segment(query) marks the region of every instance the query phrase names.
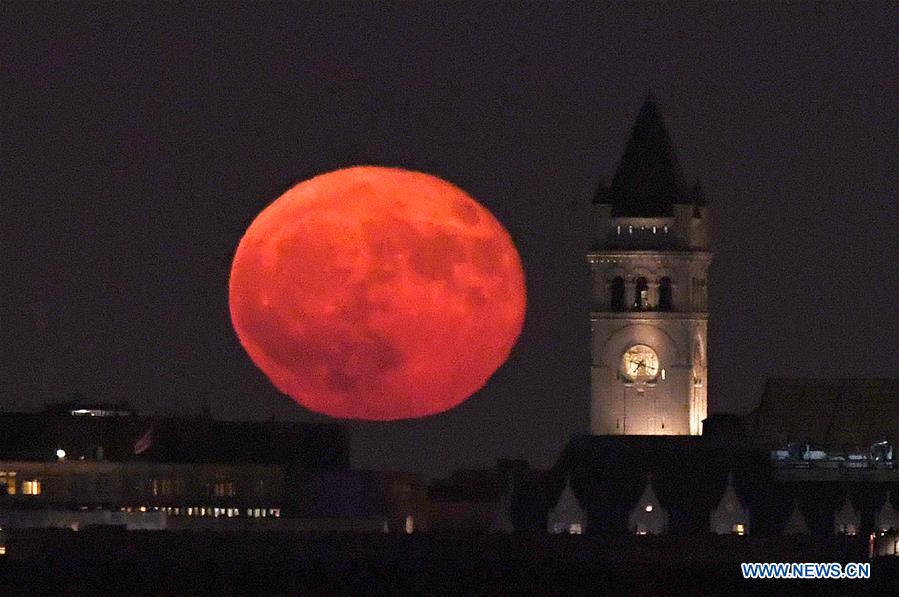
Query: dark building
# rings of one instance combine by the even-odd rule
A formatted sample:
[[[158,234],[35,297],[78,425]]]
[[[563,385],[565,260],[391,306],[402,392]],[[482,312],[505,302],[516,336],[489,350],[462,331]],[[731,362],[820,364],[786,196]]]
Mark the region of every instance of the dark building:
[[[899,515],[893,503],[899,495],[899,468],[894,467],[893,451],[899,414],[899,380],[779,379],[768,382],[759,407],[745,417],[718,414],[704,421],[704,434],[698,437],[617,436],[585,436],[573,438],[548,476],[545,496],[537,507],[550,509],[568,482],[584,512],[588,533],[632,533],[655,521],[653,511],[664,510],[664,532],[676,534],[722,533],[774,535],[791,534],[819,536],[876,534],[899,526]]]
[[[39,413],[0,413],[0,458],[7,460],[43,461],[57,459],[56,450],[64,450],[67,460],[102,460],[116,462],[197,463],[242,463],[271,464],[308,469],[345,468],[349,465],[348,444],[343,428],[336,423],[316,424],[271,421],[257,422],[215,420],[209,417],[193,418],[175,418],[138,415],[125,405],[87,405],[70,403],[54,405]]]
[[[338,424],[309,424],[286,422],[221,422],[210,418],[180,419],[137,415],[126,406],[63,404],[48,408],[44,413],[0,413],[0,515],[3,526],[61,526],[74,528],[95,524],[114,524],[137,528],[168,528],[177,518],[255,519],[299,514],[298,488],[311,477],[323,471],[349,468],[348,444],[343,430]]]
[[[772,379],[767,382],[759,405],[747,418],[746,430],[751,436],[754,444],[772,450],[784,447],[791,443],[805,443],[830,451],[867,451],[872,444],[885,441],[894,446],[899,445],[899,379]]]
[[[703,437],[691,438],[582,436],[572,439],[551,473],[542,507],[548,509],[558,499],[567,480],[586,514],[586,532],[593,534],[620,534],[636,532],[629,524],[641,511],[648,486],[655,499],[651,503],[667,512],[663,533],[679,535],[720,534],[746,534],[774,536],[792,533],[819,536],[859,535],[895,527],[899,520],[894,514],[893,500],[899,496],[899,471],[888,468],[860,470],[848,468],[830,478],[809,475],[809,468],[788,469],[788,474],[764,451],[747,444],[737,447],[725,445]]]

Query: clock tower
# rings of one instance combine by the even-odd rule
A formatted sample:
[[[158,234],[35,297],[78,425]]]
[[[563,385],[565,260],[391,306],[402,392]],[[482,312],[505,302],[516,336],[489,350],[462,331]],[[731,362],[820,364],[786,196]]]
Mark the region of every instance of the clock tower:
[[[708,310],[707,284],[710,261],[708,212],[700,185],[686,186],[657,105],[650,94],[640,110],[610,187],[600,186],[593,201],[594,213],[590,251],[592,356],[591,375],[591,433],[599,435],[700,435],[707,412],[707,332]]]

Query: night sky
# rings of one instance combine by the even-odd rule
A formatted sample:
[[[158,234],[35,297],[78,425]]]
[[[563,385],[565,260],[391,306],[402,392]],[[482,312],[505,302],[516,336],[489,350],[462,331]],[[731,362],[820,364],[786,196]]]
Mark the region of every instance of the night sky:
[[[0,409],[31,410],[80,392],[91,401],[127,400],[142,412],[197,415],[207,404],[215,417],[320,420],[278,393],[248,359],[229,324],[227,275],[238,240],[257,212],[295,183],[319,173],[359,163],[398,166],[434,173],[466,189],[502,221],[519,247],[527,278],[529,304],[524,331],[509,360],[479,394],[451,412],[418,421],[350,424],[354,466],[444,472],[453,468],[491,466],[501,457],[526,458],[537,467],[552,464],[569,436],[588,430],[589,350],[587,239],[591,199],[598,181],[611,179],[638,109],[650,88],[657,99],[689,183],[701,179],[712,211],[714,259],[710,283],[710,407],[713,412],[750,410],[770,376],[895,376],[899,370],[899,210],[897,206],[897,14],[893,3],[562,4],[362,3],[230,5],[191,9],[170,3],[82,5],[4,2],[0,35],[2,190],[2,272]]]

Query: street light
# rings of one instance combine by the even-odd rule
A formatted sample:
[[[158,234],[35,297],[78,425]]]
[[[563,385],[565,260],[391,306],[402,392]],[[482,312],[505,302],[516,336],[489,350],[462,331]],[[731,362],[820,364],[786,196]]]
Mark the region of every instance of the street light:
[[[65,459],[66,455],[66,451],[60,448],[58,449],[57,449],[55,453],[59,461]]]

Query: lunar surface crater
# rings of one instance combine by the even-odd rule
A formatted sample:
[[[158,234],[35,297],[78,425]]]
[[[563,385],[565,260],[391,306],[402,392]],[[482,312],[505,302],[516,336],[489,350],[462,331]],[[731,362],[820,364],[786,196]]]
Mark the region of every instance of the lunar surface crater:
[[[242,344],[253,361],[281,391],[308,409],[340,418],[387,420],[425,416],[451,409],[475,393],[504,362],[522,330],[525,308],[525,282],[519,256],[508,233],[490,213],[455,185],[426,174],[390,168],[354,167],[319,176],[294,186],[257,216],[240,242],[232,266],[229,293],[232,321]]]

